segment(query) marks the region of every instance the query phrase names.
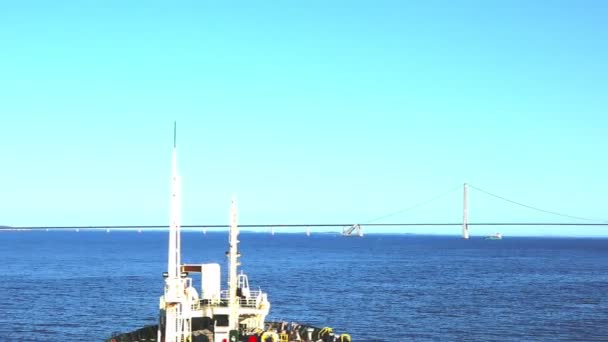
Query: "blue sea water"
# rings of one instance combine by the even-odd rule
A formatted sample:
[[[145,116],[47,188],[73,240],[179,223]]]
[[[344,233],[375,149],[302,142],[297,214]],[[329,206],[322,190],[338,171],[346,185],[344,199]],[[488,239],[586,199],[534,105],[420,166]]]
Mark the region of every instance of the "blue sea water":
[[[345,238],[332,234],[283,234],[241,233],[242,267],[249,276],[252,287],[258,286],[267,291],[272,305],[270,319],[304,322],[319,326],[331,326],[337,331],[350,333],[355,341],[608,341],[608,239],[507,237],[500,241],[489,241],[478,237],[465,242],[457,237],[398,235],[369,235],[362,238]],[[167,232],[85,231],[50,231],[0,232],[0,341],[101,341],[116,331],[128,331],[157,321],[158,301],[163,289],[162,273],[166,267]],[[224,278],[227,232],[186,232],[182,234],[183,262],[193,263],[221,262]]]

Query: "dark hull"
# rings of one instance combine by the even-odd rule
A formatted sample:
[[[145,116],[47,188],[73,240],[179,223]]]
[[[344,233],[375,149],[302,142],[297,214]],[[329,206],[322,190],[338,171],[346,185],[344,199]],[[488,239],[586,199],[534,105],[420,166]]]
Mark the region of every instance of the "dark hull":
[[[282,322],[267,322],[265,331],[272,331],[283,332],[289,336],[289,341],[295,340],[298,335],[301,342],[308,342],[308,330],[312,329],[312,341],[316,341],[321,340],[325,342],[335,342],[333,341],[347,342],[351,341],[350,336],[344,334],[342,338],[338,335],[334,335],[330,328],[321,328],[294,323]],[[127,333],[115,333],[109,338],[104,342],[157,342],[157,337],[158,325],[149,325]],[[213,342],[212,332],[206,329],[202,330],[194,330],[192,333],[192,342]],[[248,342],[252,341],[261,342],[280,342],[269,339],[262,340],[262,333],[254,335],[241,335],[238,342]]]

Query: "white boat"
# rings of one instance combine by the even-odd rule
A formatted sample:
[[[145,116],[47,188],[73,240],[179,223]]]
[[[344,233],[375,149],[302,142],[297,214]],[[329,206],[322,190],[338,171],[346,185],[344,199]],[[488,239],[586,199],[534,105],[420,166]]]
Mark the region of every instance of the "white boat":
[[[231,207],[231,219],[229,231],[229,252],[228,288],[222,291],[220,265],[216,263],[194,264],[181,264],[180,179],[177,170],[175,141],[174,143],[172,170],[171,216],[169,232],[168,269],[163,274],[165,284],[164,292],[159,301],[160,318],[158,324],[146,326],[131,332],[115,334],[105,341],[111,342],[159,341],[164,342],[256,342],[329,341],[352,342],[349,334],[335,334],[330,327],[321,329],[302,324],[282,322],[265,322],[271,306],[267,294],[261,290],[252,290],[247,276],[242,270],[238,272],[239,261],[238,242],[237,206],[234,198]],[[193,288],[192,274],[201,276],[201,289]]]

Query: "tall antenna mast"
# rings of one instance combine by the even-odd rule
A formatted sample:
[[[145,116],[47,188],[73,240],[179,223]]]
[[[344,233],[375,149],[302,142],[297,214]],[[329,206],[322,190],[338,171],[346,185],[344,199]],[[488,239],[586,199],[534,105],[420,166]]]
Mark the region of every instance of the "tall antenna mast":
[[[178,173],[177,164],[176,131],[176,122],[174,122],[174,142],[172,158],[172,173],[170,213],[170,218],[168,258],[168,272],[169,278],[174,279],[179,278],[181,273],[180,268],[181,262],[180,258],[181,252],[181,239],[180,235],[181,229],[180,221],[181,201],[181,180]]]
[[[165,317],[165,321],[164,342],[180,342],[185,341],[190,331],[190,320],[186,318],[182,314],[187,304],[185,294],[185,279],[182,278],[181,265],[181,239],[180,235],[181,229],[181,179],[178,172],[177,165],[176,130],[176,123],[174,123],[174,144],[172,158],[172,166],[170,212],[169,243],[168,250],[168,268],[165,281],[165,290],[162,302],[164,303]],[[159,329],[159,337],[162,335]]]
[[[232,330],[238,330],[239,318],[239,304],[237,296],[237,268],[239,265],[238,259],[239,255],[238,250],[238,236],[239,232],[238,225],[238,212],[236,200],[233,196],[231,204],[229,238],[229,250],[228,254],[229,260],[229,277],[228,281],[229,289],[229,328]]]

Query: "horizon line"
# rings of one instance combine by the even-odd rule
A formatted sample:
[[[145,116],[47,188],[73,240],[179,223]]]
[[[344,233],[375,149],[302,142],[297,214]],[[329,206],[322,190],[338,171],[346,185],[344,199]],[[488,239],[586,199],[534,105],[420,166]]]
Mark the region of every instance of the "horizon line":
[[[301,224],[240,224],[239,227],[244,228],[281,228],[316,227],[348,227],[356,225],[371,227],[428,226],[462,226],[464,223],[457,223],[363,223],[359,224],[347,223],[323,223]],[[81,225],[59,226],[20,226],[0,225],[0,230],[5,229],[9,229],[13,230],[24,229],[34,230],[39,229],[137,229],[158,229],[169,228],[169,225]],[[481,222],[479,223],[467,223],[467,226],[608,226],[608,223],[581,223],[559,222]],[[181,228],[230,228],[229,224],[194,224],[192,225],[181,225]]]

